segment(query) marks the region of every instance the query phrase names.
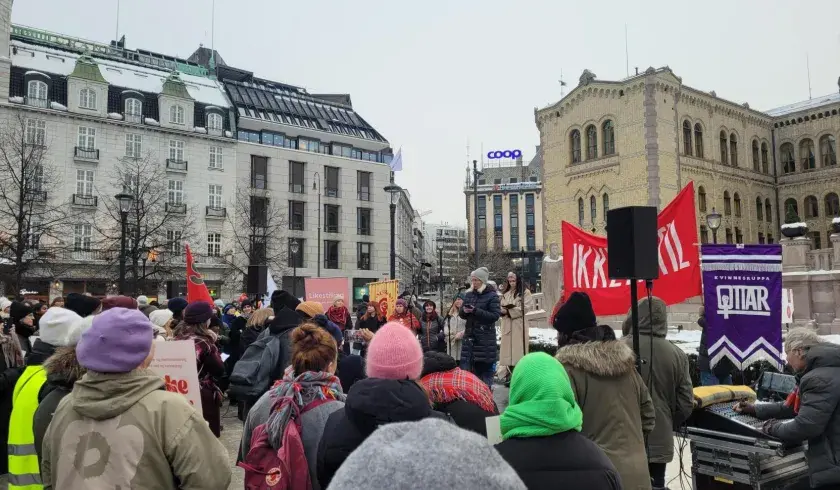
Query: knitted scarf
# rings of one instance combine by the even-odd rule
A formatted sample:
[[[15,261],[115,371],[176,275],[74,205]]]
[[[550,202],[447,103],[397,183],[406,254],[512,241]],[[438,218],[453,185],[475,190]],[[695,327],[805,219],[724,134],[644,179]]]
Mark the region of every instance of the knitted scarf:
[[[491,391],[488,386],[472,373],[456,367],[452,370],[432,373],[421,378],[420,382],[429,394],[431,400],[435,403],[445,404],[457,400],[462,400],[476,405],[486,412],[495,413],[496,409]]]
[[[20,342],[13,326],[9,331],[8,335],[3,333],[2,328],[0,328],[0,345],[5,363],[6,367],[9,368],[23,366],[23,362],[22,349],[19,343]]]
[[[328,319],[340,327],[342,331],[348,327],[346,324],[347,317],[349,313],[346,307],[338,307],[332,306],[327,310],[327,315]]]
[[[286,427],[292,419],[293,410],[288,403],[294,403],[301,410],[311,402],[317,399],[325,399],[341,401],[346,401],[346,396],[342,390],[340,381],[335,375],[325,372],[307,371],[295,377],[291,365],[285,371],[283,379],[277,382],[269,392],[272,403],[272,410],[266,424],[267,432],[271,446],[276,449],[280,448]]]

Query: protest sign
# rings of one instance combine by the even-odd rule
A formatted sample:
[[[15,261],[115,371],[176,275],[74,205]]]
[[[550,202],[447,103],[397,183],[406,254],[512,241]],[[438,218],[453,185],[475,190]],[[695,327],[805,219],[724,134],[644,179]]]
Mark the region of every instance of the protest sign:
[[[373,282],[368,284],[370,300],[378,305],[380,317],[387,318],[394,312],[395,305],[398,298],[399,280],[390,280],[388,281]]]
[[[306,301],[312,301],[321,303],[326,311],[332,306],[335,298],[340,297],[344,299],[345,305],[350,310],[352,310],[350,295],[350,280],[345,277],[338,278],[305,278],[305,297]]]
[[[191,404],[200,412],[202,412],[194,340],[182,340],[180,341],[155,342],[155,352],[153,360],[149,368],[162,377],[165,383],[167,391],[179,393],[185,396]]]

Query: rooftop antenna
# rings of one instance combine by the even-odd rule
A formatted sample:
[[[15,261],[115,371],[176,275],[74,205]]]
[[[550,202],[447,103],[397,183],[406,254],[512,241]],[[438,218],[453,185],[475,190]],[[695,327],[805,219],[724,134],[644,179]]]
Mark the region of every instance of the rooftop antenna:
[[[116,24],[116,29],[115,40],[116,46],[114,47],[118,47],[119,41],[119,22],[120,4],[120,0],[117,0]]]
[[[629,79],[629,54],[628,37],[628,33],[627,24],[625,24],[625,47],[626,69],[626,75]]]
[[[806,66],[808,78],[808,80],[809,100],[813,99],[812,98],[811,81],[810,73],[809,56],[807,52],[806,54]]]
[[[215,0],[213,0],[212,4],[211,21],[211,55],[209,64],[212,72],[215,72],[216,65],[215,64],[215,50],[214,39],[215,17]]]

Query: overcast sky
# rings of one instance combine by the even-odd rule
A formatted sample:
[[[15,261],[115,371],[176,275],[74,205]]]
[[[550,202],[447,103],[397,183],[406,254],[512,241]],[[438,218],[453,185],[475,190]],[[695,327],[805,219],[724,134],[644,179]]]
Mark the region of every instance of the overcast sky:
[[[396,180],[410,191],[415,209],[433,211],[425,220],[464,224],[465,214],[463,188],[469,140],[471,157],[480,159],[480,150],[521,148],[528,160],[539,141],[532,110],[560,99],[560,73],[573,89],[582,70],[587,67],[603,80],[625,77],[625,23],[628,29],[630,70],[669,65],[688,85],[763,110],[809,98],[806,53],[810,56],[811,87],[814,96],[837,92],[840,73],[840,30],[835,27],[840,11],[840,1],[712,0],[693,2],[622,0],[571,2],[556,0],[435,0],[417,1],[389,0],[216,0],[215,47],[229,65],[251,70],[260,77],[302,86],[313,92],[350,93],[356,110],[397,148],[403,148],[404,168]],[[211,0],[120,0],[119,32],[127,38],[127,46],[187,57],[201,44],[211,45]],[[13,22],[103,42],[113,40],[117,25],[117,0],[16,0],[13,9]]]

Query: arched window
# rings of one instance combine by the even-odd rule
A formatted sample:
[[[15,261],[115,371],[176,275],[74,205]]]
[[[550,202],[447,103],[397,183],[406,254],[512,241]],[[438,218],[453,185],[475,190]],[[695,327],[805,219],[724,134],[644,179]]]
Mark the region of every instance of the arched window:
[[[723,195],[724,203],[724,215],[729,216],[731,216],[732,212],[731,203],[731,199],[730,195],[728,191],[724,191]]]
[[[819,216],[818,206],[818,202],[815,196],[811,195],[805,197],[804,204],[805,218],[815,218]]]
[[[796,171],[796,167],[794,153],[794,146],[790,143],[783,143],[780,148],[780,153],[783,170],[783,174],[792,173]]]
[[[738,157],[737,138],[735,133],[731,133],[730,138],[730,162],[732,166],[738,166]]]
[[[836,146],[836,138],[832,135],[825,135],[820,138],[820,150],[822,166],[833,166],[837,165]]]
[[[573,130],[570,136],[571,156],[572,163],[577,163],[581,161],[581,136],[579,130]]]
[[[762,172],[769,175],[769,169],[768,148],[767,143],[762,142],[761,147],[761,154]]]
[[[684,146],[683,150],[685,155],[691,156],[693,152],[692,139],[692,130],[690,122],[686,119],[683,124],[683,142]]]
[[[596,200],[595,196],[590,196],[590,214],[591,222],[594,226],[596,220],[597,212],[597,207]]]
[[[763,219],[763,205],[762,201],[760,197],[756,197],[756,216],[757,220],[762,221]]]
[[[705,190],[703,186],[698,186],[698,206],[700,212],[706,212],[707,208],[706,194]]]
[[[603,216],[603,220],[606,224],[607,217],[607,214],[609,210],[609,198],[608,194],[605,193],[602,197]]]
[[[752,145],[752,156],[753,170],[760,171],[759,148],[758,142],[755,140],[753,140]]]
[[[597,140],[597,130],[594,125],[590,125],[586,130],[587,160],[597,158],[597,147],[598,149]]]
[[[741,215],[741,200],[739,194],[736,192],[734,195],[734,207],[735,213],[734,213],[736,217],[740,217]]]
[[[142,115],[142,102],[138,99],[133,98],[129,98],[125,100],[125,113],[128,115],[138,116]]]
[[[604,150],[603,152],[604,156],[611,155],[615,153],[615,139],[613,122],[610,120],[608,120],[603,123],[602,127],[603,135],[604,143],[603,141]]]
[[[720,159],[722,164],[726,165],[729,163],[728,154],[728,139],[725,131],[721,131],[719,136],[720,154]]]
[[[695,150],[695,156],[698,158],[704,158],[703,143],[703,133],[701,125],[699,123],[695,123],[694,128]]]
[[[582,227],[583,226],[584,220],[584,201],[582,197],[578,199],[578,213],[579,223]]]
[[[765,200],[765,216],[766,220],[769,224],[773,222],[772,215],[772,206],[769,198]]]
[[[223,126],[223,120],[221,115],[215,113],[211,113],[207,115],[207,124],[209,130],[214,130],[218,131],[222,130]]]
[[[798,204],[796,200],[792,198],[788,198],[784,203],[786,215],[791,213],[797,216],[799,215],[798,210]]]
[[[79,104],[80,108],[95,110],[97,101],[96,96],[96,92],[92,89],[88,88],[84,88],[80,90],[79,100]]]
[[[836,217],[840,216],[840,200],[837,193],[831,192],[825,196],[825,213],[826,217]]]
[[[27,93],[27,97],[32,99],[47,100],[47,85],[45,82],[38,80],[32,80],[28,82]]]
[[[185,118],[184,116],[185,112],[183,107],[179,105],[171,105],[170,108],[170,123],[183,125],[185,122]]]
[[[812,140],[807,138],[800,141],[799,153],[803,171],[816,168],[816,161],[814,149],[814,144]]]

